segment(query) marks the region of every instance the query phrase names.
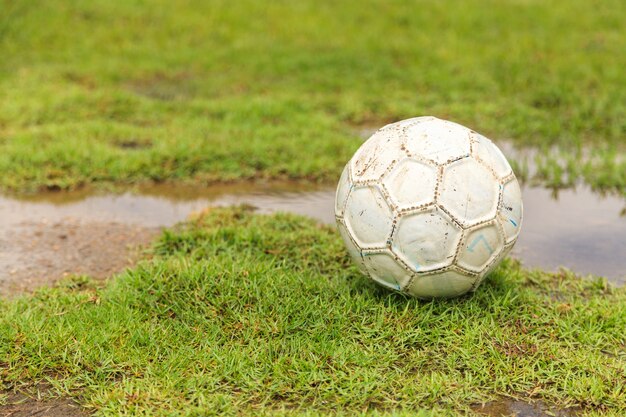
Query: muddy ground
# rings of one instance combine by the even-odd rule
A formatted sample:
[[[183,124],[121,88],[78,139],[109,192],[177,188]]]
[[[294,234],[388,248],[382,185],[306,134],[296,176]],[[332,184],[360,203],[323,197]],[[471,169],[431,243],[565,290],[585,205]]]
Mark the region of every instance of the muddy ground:
[[[33,416],[42,417],[87,417],[89,413],[72,400],[61,398],[53,398],[50,394],[50,387],[46,386],[41,386],[21,391],[5,391],[0,396],[3,400],[0,406],[0,417],[29,417]]]
[[[4,238],[0,240],[0,264],[2,268],[0,275],[0,294],[11,295],[31,291],[39,287],[52,284],[71,275],[88,275],[93,278],[103,279],[113,275],[134,264],[139,258],[144,247],[158,235],[160,229],[156,227],[148,227],[112,222],[86,222],[72,218],[53,222],[45,221],[23,222],[16,227],[5,231]]]
[[[552,407],[541,401],[529,402],[504,398],[499,400],[479,405],[472,407],[473,411],[480,414],[491,417],[575,417],[580,410],[576,408],[564,409],[559,409]]]

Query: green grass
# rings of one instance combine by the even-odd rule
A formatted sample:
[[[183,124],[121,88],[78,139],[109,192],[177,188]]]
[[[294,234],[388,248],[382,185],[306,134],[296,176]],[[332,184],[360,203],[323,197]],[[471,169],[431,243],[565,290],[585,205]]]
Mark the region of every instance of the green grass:
[[[568,273],[549,274],[522,270],[515,262],[507,261],[472,296],[450,301],[423,302],[390,293],[369,282],[352,266],[334,229],[291,215],[259,216],[241,208],[212,210],[178,229],[165,232],[154,248],[152,258],[108,282],[103,288],[93,288],[79,280],[0,304],[0,374],[6,387],[49,379],[60,395],[77,397],[81,403],[103,415],[294,415],[344,414],[349,415],[454,415],[468,411],[470,405],[503,396],[541,399],[559,407],[582,406],[582,415],[622,416],[626,410],[626,339],[626,290],[610,288],[603,280],[583,280]]]
[[[0,0],[0,186],[11,189],[70,188],[92,183],[123,183],[146,180],[211,182],[264,177],[335,181],[341,168],[361,142],[358,131],[410,116],[430,114],[464,123],[496,139],[509,139],[518,145],[538,146],[544,151],[555,144],[569,155],[595,153],[559,167],[557,159],[549,159],[537,179],[550,186],[564,186],[582,177],[593,186],[626,193],[626,162],[620,156],[626,134],[626,33],[623,25],[626,5],[622,0],[529,1],[340,1],[324,4],[312,1],[119,1],[96,0],[91,2]]]

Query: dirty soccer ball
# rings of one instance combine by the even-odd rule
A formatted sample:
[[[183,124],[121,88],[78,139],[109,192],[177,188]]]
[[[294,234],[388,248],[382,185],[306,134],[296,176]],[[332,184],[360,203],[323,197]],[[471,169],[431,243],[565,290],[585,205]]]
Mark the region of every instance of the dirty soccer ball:
[[[455,297],[476,289],[485,278],[511,250],[519,233],[522,220],[522,202],[519,184],[506,158],[489,139],[461,125],[431,117],[419,117],[387,125],[376,132],[362,145],[344,169],[337,188],[335,209],[338,228],[353,260],[364,273],[383,286],[420,298]]]

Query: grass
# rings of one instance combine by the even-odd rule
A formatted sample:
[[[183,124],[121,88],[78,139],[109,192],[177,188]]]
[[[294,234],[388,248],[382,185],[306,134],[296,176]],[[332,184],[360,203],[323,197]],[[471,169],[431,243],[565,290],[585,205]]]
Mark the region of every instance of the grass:
[[[565,272],[554,274],[524,270],[508,259],[473,296],[450,301],[424,302],[389,293],[366,280],[351,264],[335,230],[292,215],[260,216],[241,208],[209,210],[188,224],[164,233],[153,249],[152,258],[108,282],[103,288],[94,288],[81,279],[0,305],[0,374],[6,387],[49,380],[60,395],[73,396],[99,415],[206,415],[221,414],[254,415],[456,415],[470,411],[470,405],[505,396],[540,399],[560,407],[580,406],[582,415],[622,416],[626,410],[626,339],[626,290],[610,288],[603,280],[584,280]]]
[[[288,178],[316,181],[335,181],[343,165],[362,142],[358,132],[411,116],[430,114],[464,123],[496,139],[507,139],[518,145],[538,146],[545,155],[554,145],[569,155],[584,154],[575,164],[561,164],[557,158],[547,159],[536,180],[551,186],[568,186],[581,178],[594,187],[626,193],[626,161],[620,157],[626,133],[626,36],[623,23],[626,5],[622,0],[550,2],[536,0],[520,1],[341,1],[322,5],[317,2],[195,1],[93,1],[89,2],[0,0],[0,186],[8,189],[73,188],[86,184],[121,183],[156,180],[211,182],[256,178]]]

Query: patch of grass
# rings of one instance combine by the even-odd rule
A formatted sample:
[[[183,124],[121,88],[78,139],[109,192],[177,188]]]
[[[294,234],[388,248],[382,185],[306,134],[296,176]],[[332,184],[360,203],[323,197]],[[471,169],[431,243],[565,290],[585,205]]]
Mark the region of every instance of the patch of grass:
[[[335,230],[292,215],[259,216],[241,208],[211,210],[178,229],[165,232],[154,248],[154,258],[110,281],[101,289],[73,285],[41,290],[36,294],[0,304],[0,370],[4,385],[49,380],[60,394],[78,396],[80,402],[104,415],[206,415],[224,413],[243,415],[301,415],[338,414],[440,416],[468,412],[471,404],[490,400],[499,395],[538,398],[558,406],[580,405],[589,415],[622,415],[626,409],[626,339],[626,290],[610,288],[603,280],[583,280],[566,272],[555,274],[522,270],[516,262],[506,261],[474,295],[451,301],[422,302],[387,292],[364,279],[351,264]]]
[[[416,115],[430,114],[464,123],[496,139],[507,138],[519,145],[558,146],[570,153],[585,145],[602,150],[601,161],[574,173],[595,186],[624,190],[626,166],[614,154],[622,152],[626,128],[626,37],[623,26],[626,4],[622,0],[550,2],[540,1],[403,1],[390,3],[380,0],[342,1],[325,4],[308,0],[295,2],[217,1],[94,1],[88,2],[0,0],[0,186],[19,190],[44,187],[71,188],[86,183],[122,183],[140,180],[164,180],[210,182],[263,177],[283,177],[321,181],[336,180],[343,165],[360,144],[359,130]],[[547,184],[568,185],[572,170],[560,180],[560,172],[548,173]]]

